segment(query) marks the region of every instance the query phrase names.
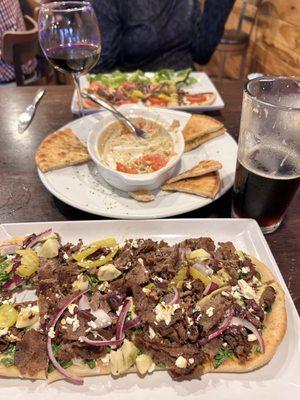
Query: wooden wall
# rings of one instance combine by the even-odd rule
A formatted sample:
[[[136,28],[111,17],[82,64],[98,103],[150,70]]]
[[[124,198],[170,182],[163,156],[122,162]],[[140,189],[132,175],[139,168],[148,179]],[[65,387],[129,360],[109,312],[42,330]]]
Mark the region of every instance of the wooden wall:
[[[300,76],[300,0],[249,0],[247,7],[247,15],[256,15],[255,23],[251,33],[250,42],[247,55],[246,72],[261,72],[267,74],[272,74],[295,75]],[[227,76],[231,78],[237,78],[240,64],[240,56],[231,56],[227,58],[225,68]],[[235,5],[228,19],[226,26],[227,29],[235,29],[238,23],[242,2],[242,0],[236,0]],[[210,62],[204,69],[211,74],[215,74],[218,68],[219,58],[217,50]],[[249,32],[250,26],[248,22],[242,27],[245,32]]]

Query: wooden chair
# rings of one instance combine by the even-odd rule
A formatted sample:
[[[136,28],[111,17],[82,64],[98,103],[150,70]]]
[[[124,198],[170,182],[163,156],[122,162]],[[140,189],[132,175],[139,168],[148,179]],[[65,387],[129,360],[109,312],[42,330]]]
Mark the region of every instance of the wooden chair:
[[[218,75],[218,79],[223,79],[225,74],[225,64],[227,55],[235,55],[233,54],[241,55],[241,61],[239,71],[239,76],[242,80],[244,76],[244,71],[246,60],[247,51],[249,44],[251,35],[255,20],[256,14],[251,16],[247,14],[247,0],[243,0],[240,14],[237,29],[225,30],[224,34],[216,50],[220,53],[220,61]],[[250,24],[250,28],[249,33],[242,31],[244,21],[248,21]],[[258,9],[258,3],[257,6]]]
[[[26,27],[26,31],[6,31],[3,36],[2,43],[2,57],[5,62],[9,64],[13,64],[14,66],[17,86],[24,86],[24,76],[22,70],[22,65],[28,61],[34,58],[38,51],[38,27],[36,22],[32,18],[25,14],[24,19]]]

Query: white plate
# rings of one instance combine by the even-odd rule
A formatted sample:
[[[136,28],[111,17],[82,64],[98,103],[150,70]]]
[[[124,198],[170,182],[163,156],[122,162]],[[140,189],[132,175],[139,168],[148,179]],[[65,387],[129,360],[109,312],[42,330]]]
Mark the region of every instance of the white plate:
[[[64,381],[56,382],[50,385],[43,382],[31,382],[27,380],[11,379],[1,379],[0,399],[27,400],[51,400],[55,399],[74,400],[96,399],[107,400],[151,400],[155,399],[176,400],[182,399],[189,400],[241,400],[263,399],[268,400],[295,400],[300,398],[300,387],[299,383],[300,371],[300,349],[299,345],[300,327],[299,318],[292,300],[278,267],[262,234],[255,220],[205,219],[174,219],[158,221],[95,221],[4,224],[0,226],[0,241],[6,239],[8,235],[14,236],[41,231],[49,227],[60,233],[63,241],[75,241],[80,237],[87,243],[109,235],[114,235],[120,240],[127,238],[152,238],[156,240],[165,240],[171,244],[191,237],[210,236],[216,241],[232,241],[236,247],[255,256],[265,263],[273,272],[285,291],[288,322],[287,332],[274,358],[265,366],[253,372],[241,374],[224,374],[219,373],[206,375],[200,380],[177,382],[173,381],[166,372],[156,372],[142,379],[135,374],[130,374],[116,379],[108,376],[85,378],[85,383],[82,387],[74,386]]]
[[[38,170],[41,181],[52,194],[67,204],[87,212],[112,218],[133,219],[161,218],[180,214],[200,208],[212,202],[213,200],[190,194],[168,192],[155,190],[156,199],[148,203],[140,203],[129,197],[126,193],[112,187],[101,177],[95,163],[91,161],[86,164],[65,168],[44,173]],[[205,143],[197,149],[184,154],[181,161],[179,173],[196,165],[200,160],[211,159],[220,161],[223,166],[220,172],[222,187],[216,198],[220,197],[233,185],[237,152],[237,144],[229,134],[225,134]],[[70,128],[85,144],[90,131],[94,129],[96,124],[101,124],[101,120],[108,112],[98,112],[98,113],[73,121],[65,126]],[[179,120],[182,129],[190,117],[188,113],[171,110],[150,108],[152,112],[157,112],[167,121]],[[120,108],[126,109],[127,105]],[[135,106],[129,106],[132,110]]]
[[[209,111],[218,110],[223,108],[224,104],[223,100],[215,86],[211,80],[205,72],[192,72],[191,76],[197,79],[196,83],[183,89],[192,94],[202,92],[212,92],[216,94],[216,98],[214,103],[209,105],[191,105],[187,106],[169,107],[171,108],[180,110]],[[78,115],[80,114],[78,106],[77,97],[76,91],[74,89],[71,106],[71,113]],[[81,76],[80,81],[81,89],[88,87],[88,81],[86,76]],[[91,108],[89,110],[88,108],[84,110],[88,114],[94,113],[99,111]],[[147,75],[151,76],[152,72]]]

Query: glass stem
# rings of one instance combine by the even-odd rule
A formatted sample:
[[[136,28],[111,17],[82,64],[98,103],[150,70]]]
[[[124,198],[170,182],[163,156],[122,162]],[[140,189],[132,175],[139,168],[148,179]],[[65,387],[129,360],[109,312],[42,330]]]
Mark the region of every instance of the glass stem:
[[[74,84],[76,88],[78,101],[79,111],[79,113],[81,117],[84,116],[84,112],[83,101],[81,96],[80,83],[79,75],[75,74],[72,74],[74,80]]]

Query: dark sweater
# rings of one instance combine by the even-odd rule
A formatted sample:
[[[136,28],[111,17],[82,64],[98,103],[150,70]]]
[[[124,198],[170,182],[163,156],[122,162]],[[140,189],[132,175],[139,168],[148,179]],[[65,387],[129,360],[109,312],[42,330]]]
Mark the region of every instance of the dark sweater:
[[[205,65],[211,57],[223,34],[225,22],[231,10],[235,0],[206,0],[203,15],[200,9],[199,0],[91,0],[98,18],[102,39],[102,49],[99,62],[92,72],[109,71],[114,69],[129,70],[141,69],[145,71],[152,71],[164,68],[182,69],[193,66],[193,62]]]

